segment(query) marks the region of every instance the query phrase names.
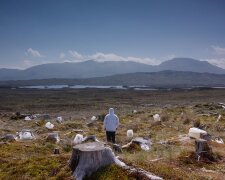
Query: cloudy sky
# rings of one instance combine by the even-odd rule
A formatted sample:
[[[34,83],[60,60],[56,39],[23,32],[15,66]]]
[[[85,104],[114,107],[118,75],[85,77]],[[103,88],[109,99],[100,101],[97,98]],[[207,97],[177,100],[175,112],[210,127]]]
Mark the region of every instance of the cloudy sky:
[[[0,68],[26,68],[38,64],[60,62],[77,62],[92,59],[99,61],[115,60],[134,61],[150,64],[158,64],[163,61],[176,57],[186,57],[195,58],[201,60],[206,60],[221,67],[225,68],[225,0],[0,0]]]

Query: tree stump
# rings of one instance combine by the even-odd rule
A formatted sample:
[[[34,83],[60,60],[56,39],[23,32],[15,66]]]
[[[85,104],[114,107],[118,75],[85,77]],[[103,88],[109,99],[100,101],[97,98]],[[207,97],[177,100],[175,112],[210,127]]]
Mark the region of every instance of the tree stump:
[[[212,155],[212,150],[207,141],[203,139],[198,139],[196,140],[195,141],[195,151],[198,157],[198,162],[200,159],[201,158],[207,158],[209,160],[213,161],[214,159]]]
[[[78,180],[82,180],[85,176],[89,176],[94,172],[98,170],[101,167],[111,164],[115,163],[115,157],[111,149],[107,147],[105,147],[103,143],[97,142],[91,142],[89,143],[79,144],[73,147],[73,150],[71,158],[69,162],[69,165],[73,173],[73,176]]]

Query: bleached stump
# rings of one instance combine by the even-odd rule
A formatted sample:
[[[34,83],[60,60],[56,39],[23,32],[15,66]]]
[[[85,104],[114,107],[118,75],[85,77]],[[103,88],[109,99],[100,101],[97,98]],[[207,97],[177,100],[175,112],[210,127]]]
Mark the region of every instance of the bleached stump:
[[[155,175],[140,168],[136,168],[131,166],[128,166],[124,163],[115,157],[114,153],[113,153],[111,148],[107,147],[105,147],[103,143],[99,142],[91,142],[89,143],[79,144],[73,147],[73,151],[69,162],[69,165],[71,169],[76,180],[82,180],[85,176],[89,176],[94,172],[98,170],[101,167],[111,164],[115,164],[131,174],[131,175],[137,179],[152,180],[162,180],[162,178],[155,176]]]
[[[89,143],[79,144],[73,147],[73,150],[69,165],[73,173],[73,175],[76,179],[77,180],[82,180],[85,176],[89,176],[94,172],[98,170],[101,167],[111,164],[115,163],[115,157],[110,148],[104,146],[104,144],[99,142],[91,142]]]

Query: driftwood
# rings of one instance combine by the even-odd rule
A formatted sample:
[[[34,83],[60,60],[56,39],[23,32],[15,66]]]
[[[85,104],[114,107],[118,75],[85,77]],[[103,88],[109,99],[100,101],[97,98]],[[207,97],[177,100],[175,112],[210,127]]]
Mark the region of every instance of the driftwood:
[[[162,180],[162,178],[154,175],[155,174],[152,174],[140,168],[135,168],[130,166],[126,166],[123,168],[129,172],[132,177],[133,175],[136,179],[147,180]]]
[[[82,180],[85,176],[89,176],[94,172],[98,170],[101,167],[112,164],[115,164],[127,171],[134,177],[138,179],[149,180],[162,180],[162,178],[156,176],[142,169],[133,167],[134,166],[128,166],[124,163],[115,157],[114,153],[113,153],[111,148],[105,146],[103,143],[99,142],[89,142],[91,143],[86,143],[77,145],[73,147],[73,151],[69,162],[69,165],[71,169],[76,180]]]
[[[151,143],[148,139],[145,139],[141,137],[137,137],[133,139],[132,139],[130,143],[127,144],[122,146],[122,149],[128,149],[134,145],[136,145],[140,147],[141,149],[145,150],[149,150]]]

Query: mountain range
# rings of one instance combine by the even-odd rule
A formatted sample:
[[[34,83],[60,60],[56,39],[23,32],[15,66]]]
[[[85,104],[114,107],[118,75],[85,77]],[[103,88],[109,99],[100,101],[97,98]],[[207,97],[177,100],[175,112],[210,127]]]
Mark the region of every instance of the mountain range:
[[[83,85],[118,86],[122,85],[125,86],[146,86],[152,88],[177,88],[202,87],[225,87],[225,74],[219,74],[201,73],[191,72],[169,71],[161,71],[159,72],[145,72],[133,73],[114,75],[110,76],[90,78],[84,79],[38,79],[32,80],[0,81],[0,87],[15,87],[32,86],[41,85],[45,86],[52,85],[70,85],[68,86],[77,85]]]
[[[135,62],[127,61],[115,61],[97,62],[93,60],[89,60],[84,62],[72,63],[55,63],[45,64],[34,66],[24,70],[12,69],[0,69],[0,81],[15,80],[20,80],[43,79],[50,79],[54,78],[63,79],[78,79],[98,77],[102,77],[120,74],[134,73],[139,72],[148,72],[173,71],[178,71],[189,72],[204,73],[221,74],[225,74],[225,69],[215,66],[211,64],[206,61],[201,61],[193,59],[187,58],[176,58],[164,62],[159,65],[149,65]]]

